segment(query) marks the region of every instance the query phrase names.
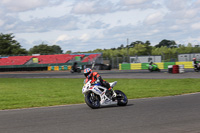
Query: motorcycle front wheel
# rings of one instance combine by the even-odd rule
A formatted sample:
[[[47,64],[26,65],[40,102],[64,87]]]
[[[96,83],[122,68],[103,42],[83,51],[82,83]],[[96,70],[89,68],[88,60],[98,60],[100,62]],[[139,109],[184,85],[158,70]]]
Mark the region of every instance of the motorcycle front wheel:
[[[118,103],[116,103],[120,106],[126,106],[128,102],[128,98],[127,97],[123,92],[119,90],[115,90],[115,93],[118,95],[116,96]]]
[[[70,70],[71,73],[74,73],[74,70]]]
[[[153,72],[153,70],[151,69],[147,69],[151,72]]]
[[[89,92],[85,94],[85,101],[88,106],[93,109],[96,109],[100,107],[100,100],[98,96],[92,92]]]

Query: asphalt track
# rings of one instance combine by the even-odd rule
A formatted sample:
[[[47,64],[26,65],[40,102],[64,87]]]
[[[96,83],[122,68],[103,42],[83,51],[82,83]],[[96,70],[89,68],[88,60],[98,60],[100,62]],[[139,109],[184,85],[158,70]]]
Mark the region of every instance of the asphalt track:
[[[174,79],[193,78],[200,78],[200,72],[194,72],[194,70],[192,69],[187,69],[186,68],[185,73],[177,74],[171,74],[166,71],[168,70],[163,70],[160,72],[150,72],[147,70],[129,70],[121,71],[117,70],[107,71],[98,71],[103,78],[126,78],[145,79]],[[42,72],[0,72],[0,78],[84,78],[83,73],[74,73],[72,74],[68,71],[53,71],[47,72],[49,71],[44,71]]]
[[[113,133],[179,133],[200,133],[200,93],[195,94],[185,95],[178,96],[157,98],[140,99],[130,100],[128,106],[124,107],[106,107],[99,109],[94,110],[89,108],[86,104],[49,107],[27,109],[13,110],[0,111],[0,132],[3,133]]]
[[[8,110],[4,110],[0,111],[0,133],[100,133],[104,132],[109,133],[113,132],[118,133],[193,133],[200,133],[200,92],[195,94],[189,94],[185,95],[154,98],[139,99],[129,100],[128,106],[122,107],[118,107],[114,106],[110,107],[106,107],[94,110],[89,108],[86,104],[58,106],[26,109]],[[151,73],[147,71],[99,71],[104,78],[160,78],[164,79],[171,78],[200,78],[200,73],[193,72],[192,70],[189,70],[181,74],[170,74],[163,70],[161,73],[155,72]],[[37,72],[33,73],[29,72],[20,72],[15,73],[0,73],[0,78],[84,78],[82,74],[71,74],[68,72]]]

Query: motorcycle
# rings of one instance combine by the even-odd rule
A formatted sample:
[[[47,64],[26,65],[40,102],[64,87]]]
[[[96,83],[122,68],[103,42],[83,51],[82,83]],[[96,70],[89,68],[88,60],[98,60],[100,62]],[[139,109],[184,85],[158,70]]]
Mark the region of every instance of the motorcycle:
[[[160,72],[160,70],[156,64],[151,64],[153,65],[148,64],[145,66],[147,66],[149,71],[151,72],[156,71]]]
[[[81,69],[79,67],[75,69],[71,69],[70,72],[73,73],[78,72],[76,73],[81,73]]]
[[[200,67],[198,67],[195,63],[194,67],[194,71],[197,72],[199,72],[200,71]]]
[[[107,88],[104,87],[99,84],[101,83],[92,84],[90,79],[86,84],[84,80],[84,84],[85,83],[82,89],[82,93],[83,93],[85,97],[85,101],[88,106],[93,109],[95,109],[99,108],[103,106],[115,105],[122,106],[126,106],[128,102],[128,98],[127,97],[122,91],[118,90],[108,91]],[[117,81],[110,83],[110,86],[113,88],[117,83]]]

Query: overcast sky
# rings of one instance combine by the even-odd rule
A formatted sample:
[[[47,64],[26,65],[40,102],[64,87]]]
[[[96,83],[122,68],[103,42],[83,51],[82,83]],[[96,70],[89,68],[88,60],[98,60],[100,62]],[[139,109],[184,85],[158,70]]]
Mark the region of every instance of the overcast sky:
[[[129,43],[140,40],[144,42],[148,40],[154,45],[158,44],[162,39],[173,40],[177,43],[185,44],[192,43],[193,45],[200,44],[200,0],[0,0],[0,33],[6,34],[9,33],[13,33],[16,38],[15,39],[20,43],[22,47],[28,50],[34,46],[42,43],[43,42],[49,45],[58,45],[65,51],[70,50],[74,52],[93,50],[98,48],[107,49],[120,46],[122,44],[126,45],[128,37]]]

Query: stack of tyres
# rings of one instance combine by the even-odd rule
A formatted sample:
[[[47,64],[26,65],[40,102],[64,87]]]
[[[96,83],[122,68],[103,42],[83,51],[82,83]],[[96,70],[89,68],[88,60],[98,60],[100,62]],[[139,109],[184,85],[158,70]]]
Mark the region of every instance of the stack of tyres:
[[[48,69],[46,70],[51,71],[52,67],[51,69],[51,66],[48,66]]]
[[[179,65],[179,73],[184,73],[184,65]]]
[[[168,65],[168,73],[172,73],[173,67],[173,65]]]
[[[173,65],[173,69],[172,73],[175,74],[179,73],[179,66],[177,65]]]

